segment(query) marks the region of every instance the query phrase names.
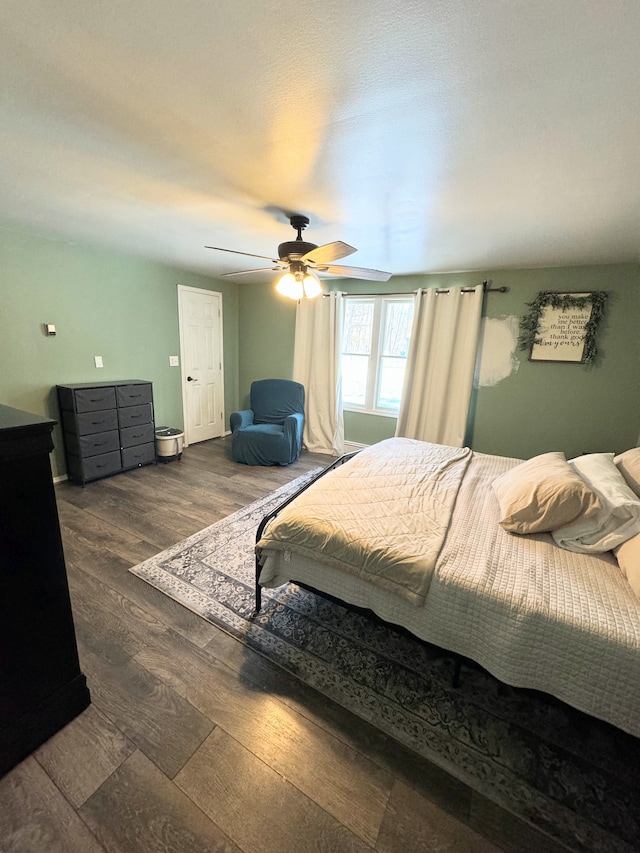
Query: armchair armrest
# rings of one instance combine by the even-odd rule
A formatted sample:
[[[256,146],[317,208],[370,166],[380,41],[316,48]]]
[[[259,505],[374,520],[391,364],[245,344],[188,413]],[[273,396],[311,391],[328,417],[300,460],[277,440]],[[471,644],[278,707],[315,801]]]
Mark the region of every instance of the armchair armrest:
[[[232,413],[230,417],[230,423],[231,431],[234,432],[238,429],[242,429],[253,424],[254,422],[254,414],[252,410],[243,410]]]
[[[285,418],[283,425],[284,434],[289,437],[293,438],[297,445],[297,446],[301,446],[304,422],[304,415],[300,413],[293,413]]]

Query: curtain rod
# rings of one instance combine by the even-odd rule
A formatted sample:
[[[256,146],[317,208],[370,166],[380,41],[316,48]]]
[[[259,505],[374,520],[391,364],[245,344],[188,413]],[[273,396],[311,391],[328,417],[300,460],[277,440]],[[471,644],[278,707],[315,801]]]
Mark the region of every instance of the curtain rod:
[[[379,296],[389,297],[414,295],[416,291],[409,291],[405,292],[359,293],[348,293],[344,294],[345,298],[367,298]],[[509,288],[505,286],[494,288],[488,286],[488,281],[483,281],[483,289],[485,293],[499,292],[504,293],[508,292]],[[444,288],[438,288],[435,295],[442,294],[448,294],[451,290]],[[476,288],[470,287],[463,287],[461,290],[462,293],[469,292],[474,292]],[[323,293],[323,297],[329,296],[331,293]]]

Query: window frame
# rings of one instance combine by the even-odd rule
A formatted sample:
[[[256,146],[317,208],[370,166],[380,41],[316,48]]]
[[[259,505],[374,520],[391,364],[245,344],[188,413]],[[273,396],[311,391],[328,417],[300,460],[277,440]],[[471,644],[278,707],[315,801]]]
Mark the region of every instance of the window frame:
[[[372,332],[368,358],[367,379],[364,405],[343,401],[343,411],[387,417],[397,419],[399,410],[376,406],[380,385],[383,358],[401,358],[397,356],[385,356],[381,345],[384,341],[384,332],[386,324],[389,303],[410,303],[415,307],[415,295],[409,292],[406,296],[378,294],[371,296],[348,296],[349,301],[368,303],[373,303]],[[341,356],[347,354],[341,347]]]

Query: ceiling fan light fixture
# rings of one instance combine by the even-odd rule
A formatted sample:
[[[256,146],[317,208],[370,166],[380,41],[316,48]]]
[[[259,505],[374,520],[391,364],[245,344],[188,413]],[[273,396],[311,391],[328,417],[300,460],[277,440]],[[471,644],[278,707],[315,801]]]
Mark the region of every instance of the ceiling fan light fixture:
[[[307,298],[316,298],[322,293],[322,289],[318,280],[311,275],[305,275],[303,281],[304,296]]]
[[[290,271],[281,276],[276,285],[276,289],[281,295],[295,300],[299,300],[304,296],[304,292],[302,282],[297,279]]]
[[[320,283],[313,275],[307,274],[298,271],[294,273],[290,272],[285,273],[278,281],[276,285],[276,290],[282,295],[297,301],[304,298],[314,298],[318,296],[323,292]]]

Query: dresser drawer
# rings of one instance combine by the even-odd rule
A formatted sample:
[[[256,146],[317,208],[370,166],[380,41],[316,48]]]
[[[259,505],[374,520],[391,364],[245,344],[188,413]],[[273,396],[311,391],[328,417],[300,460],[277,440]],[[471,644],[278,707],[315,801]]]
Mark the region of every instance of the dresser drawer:
[[[121,447],[126,448],[155,441],[155,432],[153,423],[149,423],[136,426],[123,428],[120,432],[121,440]]]
[[[66,411],[62,412],[63,427],[66,431],[80,435],[86,435],[118,429],[118,421],[116,409],[80,414],[75,416],[71,413]]]
[[[107,453],[112,451],[116,451],[120,449],[120,436],[118,430],[78,436],[73,433],[65,432],[64,439],[68,452],[84,458]]]
[[[74,395],[75,401],[75,408],[78,413],[98,411],[116,407],[116,389],[113,387],[99,387],[101,388],[80,389],[75,391]]]
[[[128,468],[148,464],[155,461],[155,442],[127,448],[122,450],[122,464],[123,468]]]
[[[152,399],[152,386],[149,384],[135,384],[131,385],[117,386],[117,406],[122,407],[140,405],[144,403],[151,403]]]
[[[122,464],[120,450],[103,454],[85,459],[82,463],[83,467],[84,479],[86,481],[109,475],[122,469]]]
[[[152,408],[150,404],[126,407],[117,409],[119,425],[121,429],[128,427],[141,425],[142,424],[152,423]]]

